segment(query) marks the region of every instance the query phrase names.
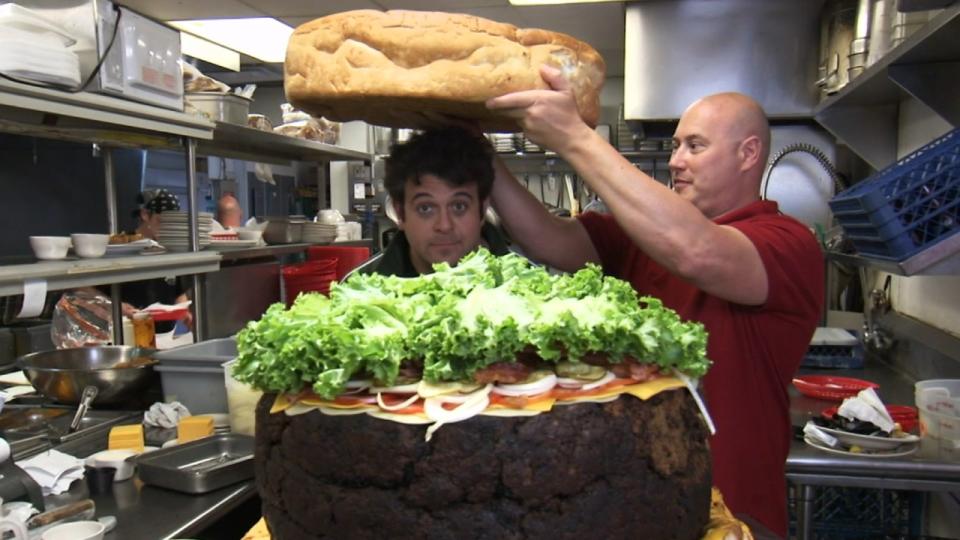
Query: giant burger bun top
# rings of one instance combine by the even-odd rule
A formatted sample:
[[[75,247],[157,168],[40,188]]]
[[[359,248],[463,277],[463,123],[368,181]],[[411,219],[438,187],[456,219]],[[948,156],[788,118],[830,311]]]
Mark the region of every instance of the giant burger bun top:
[[[375,125],[421,129],[435,124],[438,113],[477,121],[483,131],[519,132],[517,121],[484,107],[487,99],[515,91],[547,88],[538,69],[544,64],[559,68],[571,84],[583,120],[594,127],[599,119],[599,96],[605,76],[605,63],[597,51],[587,44],[563,33],[533,28],[525,29],[470,15],[440,12],[355,10],[326,16],[299,26],[289,40],[285,65],[285,90],[289,102],[313,115],[339,121],[362,120]]]

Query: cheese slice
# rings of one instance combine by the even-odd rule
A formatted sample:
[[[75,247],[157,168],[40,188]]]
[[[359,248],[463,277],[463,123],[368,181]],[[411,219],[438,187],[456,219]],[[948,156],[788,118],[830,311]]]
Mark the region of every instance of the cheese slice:
[[[177,439],[180,444],[213,435],[214,433],[214,420],[212,416],[204,415],[186,417],[180,420],[177,426]]]
[[[144,451],[144,429],[142,424],[115,426],[109,431],[108,450],[118,450],[127,449],[135,451],[139,453]]]

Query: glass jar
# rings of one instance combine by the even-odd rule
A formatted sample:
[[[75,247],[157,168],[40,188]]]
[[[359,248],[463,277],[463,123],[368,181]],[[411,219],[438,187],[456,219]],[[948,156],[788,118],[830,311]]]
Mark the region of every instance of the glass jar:
[[[156,345],[154,320],[150,314],[145,312],[138,312],[133,315],[134,343],[136,347],[156,349]]]

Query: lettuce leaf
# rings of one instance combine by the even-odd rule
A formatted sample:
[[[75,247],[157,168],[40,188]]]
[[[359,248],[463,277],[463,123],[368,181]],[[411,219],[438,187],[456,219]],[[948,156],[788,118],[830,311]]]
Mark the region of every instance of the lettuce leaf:
[[[382,384],[394,384],[402,361],[422,359],[427,381],[469,380],[475,371],[493,363],[515,358],[519,352],[530,347],[546,361],[577,361],[588,353],[605,353],[615,362],[627,357],[681,371],[695,378],[705,374],[710,363],[705,356],[707,335],[701,323],[683,321],[655,297],[639,297],[629,283],[605,275],[593,264],[573,274],[554,275],[515,254],[497,257],[482,249],[465,257],[455,268],[441,262],[432,274],[409,278],[371,274],[355,276],[331,287],[330,298],[314,293],[302,294],[288,310],[281,304],[272,305],[260,319],[249,323],[238,335],[239,358],[234,370],[235,377],[265,391],[298,392],[307,387],[328,400],[338,396],[351,378],[370,377]]]

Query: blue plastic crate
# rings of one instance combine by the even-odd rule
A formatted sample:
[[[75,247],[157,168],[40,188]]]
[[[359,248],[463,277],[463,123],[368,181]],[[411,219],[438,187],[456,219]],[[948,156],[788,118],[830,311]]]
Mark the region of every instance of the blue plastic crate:
[[[850,369],[858,369],[864,367],[864,360],[863,347],[859,343],[855,345],[812,345],[808,348],[800,367],[821,368]]]
[[[834,197],[829,203],[835,217],[859,253],[884,259],[903,260],[960,231],[960,129],[955,129],[876,174]]]
[[[824,486],[815,486],[814,491],[810,536],[818,540],[846,540],[919,538],[922,530],[924,503],[923,492]],[[790,525],[795,533],[798,500],[790,500]]]

